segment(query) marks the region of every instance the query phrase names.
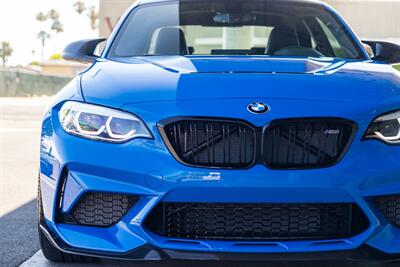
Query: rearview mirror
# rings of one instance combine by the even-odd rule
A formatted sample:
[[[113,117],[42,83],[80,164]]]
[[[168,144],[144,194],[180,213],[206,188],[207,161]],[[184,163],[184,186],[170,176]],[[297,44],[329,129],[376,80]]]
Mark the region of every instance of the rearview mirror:
[[[100,38],[98,39],[94,39],[82,40],[74,42],[68,45],[64,50],[62,54],[63,58],[67,60],[71,60],[86,63],[91,63],[95,61],[99,56],[95,54],[96,49],[98,45],[106,40],[105,38]]]
[[[400,47],[399,45],[387,42],[377,41],[363,41],[363,43],[369,45],[372,49],[374,56],[371,58],[374,60],[381,61],[385,62],[389,64],[400,63]]]
[[[254,23],[257,19],[256,15],[250,14],[230,13],[218,13],[213,17],[213,21],[218,24],[230,24],[235,25],[245,23]]]

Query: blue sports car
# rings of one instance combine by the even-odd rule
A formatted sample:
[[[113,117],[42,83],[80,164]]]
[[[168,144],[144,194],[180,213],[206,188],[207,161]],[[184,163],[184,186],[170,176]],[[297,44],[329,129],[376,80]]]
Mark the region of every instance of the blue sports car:
[[[46,112],[42,124],[38,202],[39,235],[44,256],[51,261],[79,261],[104,257],[117,259],[152,260],[184,259],[235,260],[311,259],[392,260],[400,259],[400,73],[390,65],[400,61],[400,46],[380,41],[361,41],[335,10],[322,2],[303,0],[142,0],[135,3],[122,18],[100,54],[98,46],[104,39],[78,41],[67,46],[63,54],[66,59],[91,62],[91,66],[63,89]]]

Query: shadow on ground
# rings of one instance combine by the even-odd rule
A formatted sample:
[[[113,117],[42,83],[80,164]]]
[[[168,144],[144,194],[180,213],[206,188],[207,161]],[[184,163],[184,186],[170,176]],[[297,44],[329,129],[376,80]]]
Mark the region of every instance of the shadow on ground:
[[[17,266],[26,260],[39,250],[36,219],[36,200],[32,200],[22,206],[0,217],[0,266]]]

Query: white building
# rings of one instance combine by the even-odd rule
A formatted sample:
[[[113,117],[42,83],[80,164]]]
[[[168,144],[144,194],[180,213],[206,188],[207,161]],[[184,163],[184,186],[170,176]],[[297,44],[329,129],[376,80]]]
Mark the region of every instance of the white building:
[[[359,36],[362,39],[387,40],[396,42],[400,44],[400,0],[324,0],[338,10],[340,14],[344,17]],[[121,15],[135,0],[100,0],[100,12],[99,16],[100,20],[100,36],[108,36],[117,22]]]
[[[361,39],[368,39],[392,41],[400,44],[400,0],[324,0],[334,7],[347,21]]]
[[[134,0],[100,0],[99,9],[99,23],[100,21],[99,29],[99,33],[101,37],[107,37],[115,26],[123,13],[126,10],[136,1]]]

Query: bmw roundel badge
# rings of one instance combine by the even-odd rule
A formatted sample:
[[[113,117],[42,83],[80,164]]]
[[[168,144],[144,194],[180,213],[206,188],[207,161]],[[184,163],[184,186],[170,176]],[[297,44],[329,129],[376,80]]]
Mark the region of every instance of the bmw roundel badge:
[[[269,107],[263,103],[259,102],[251,102],[247,107],[248,111],[252,112],[250,113],[260,114],[265,113],[269,111]]]

